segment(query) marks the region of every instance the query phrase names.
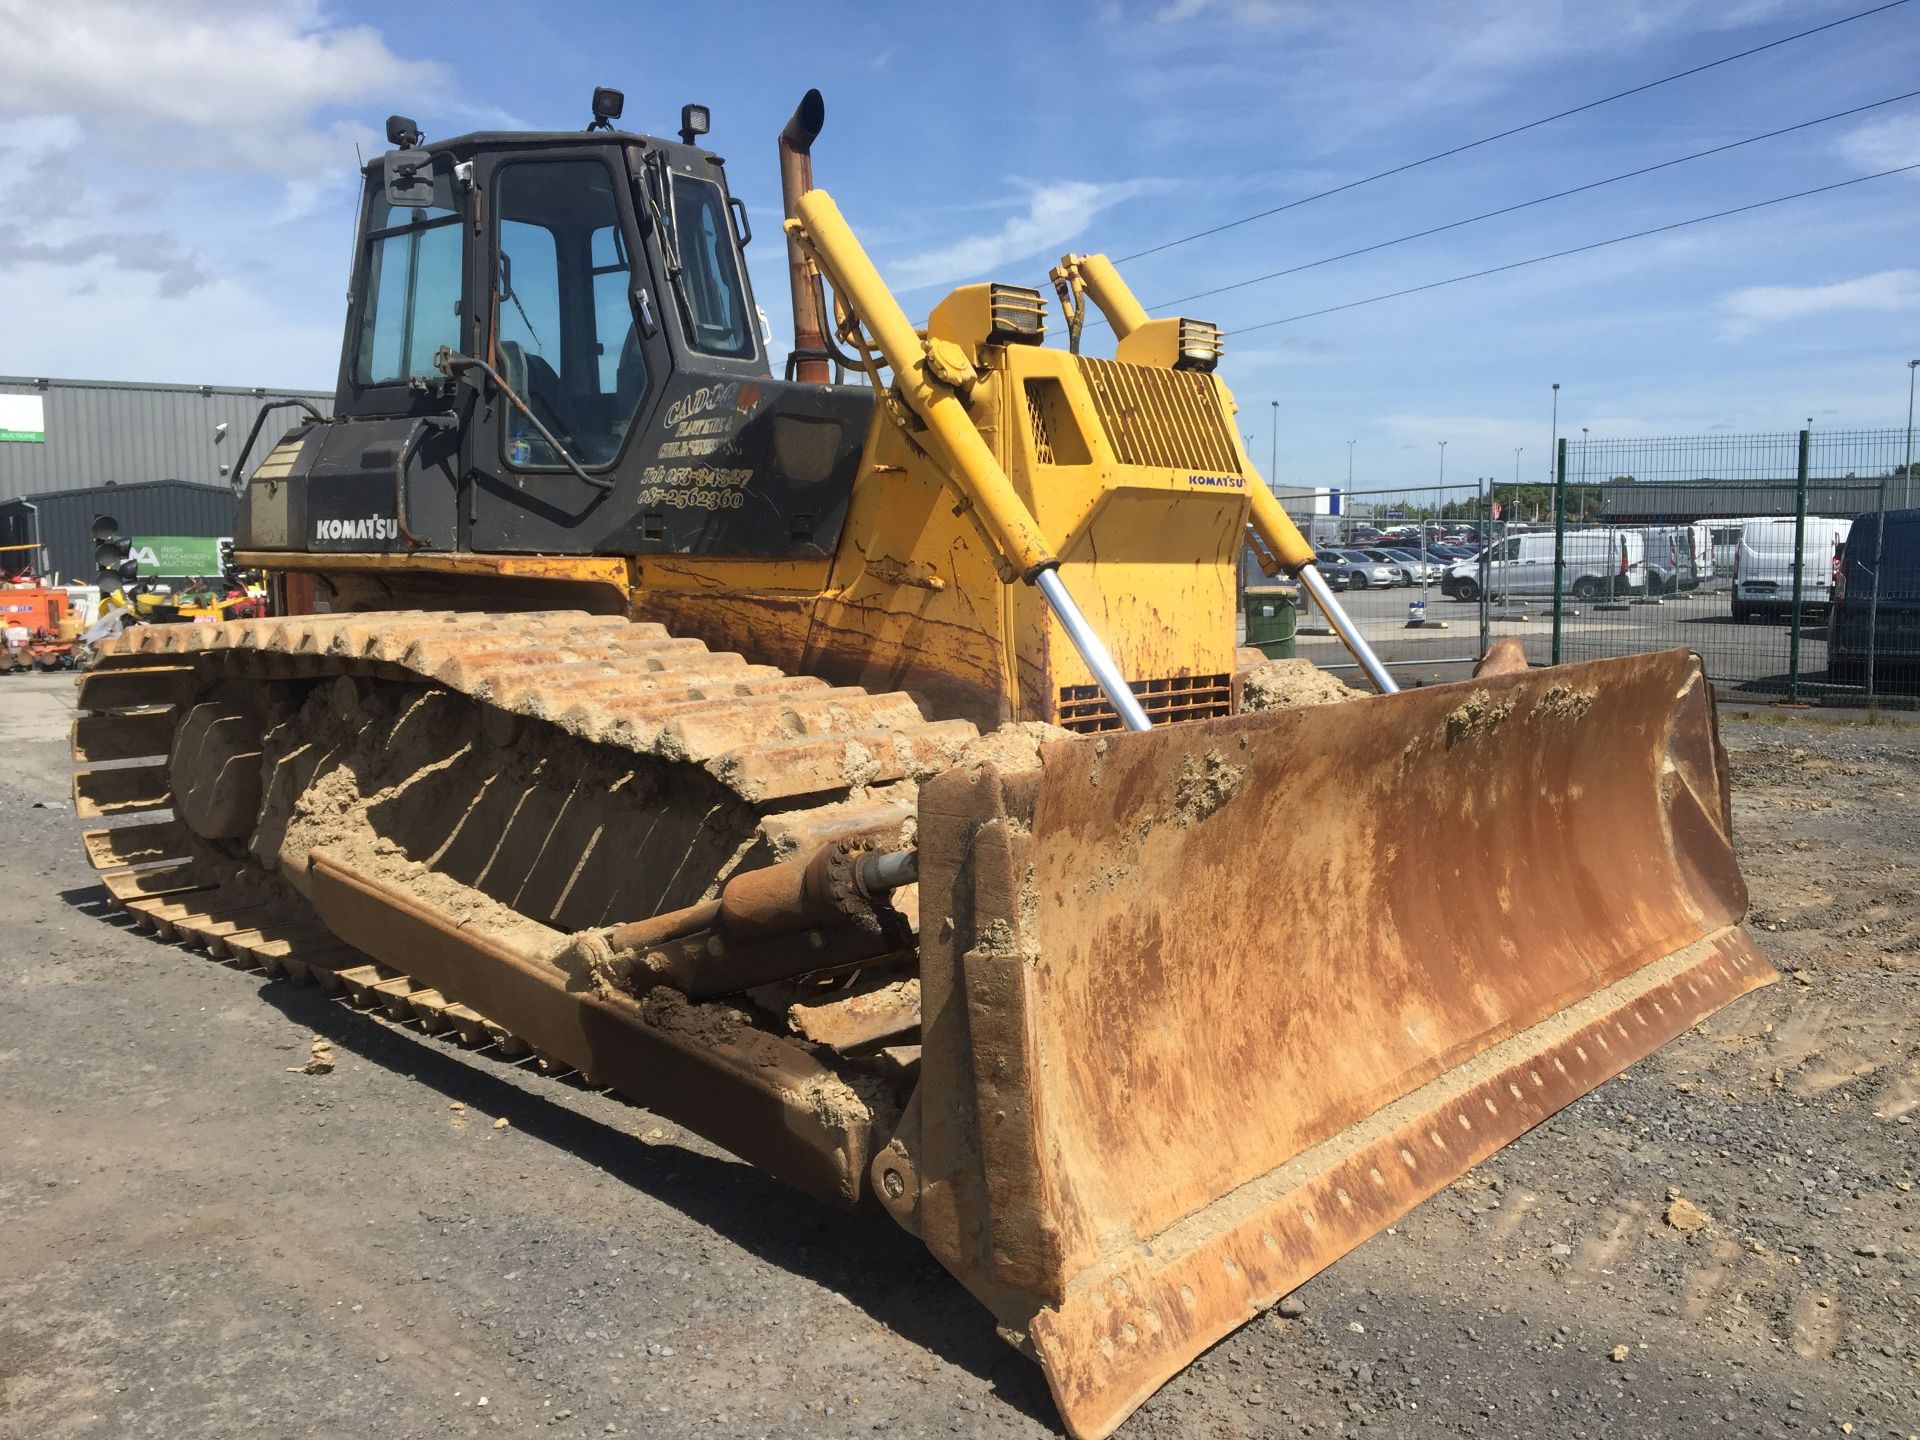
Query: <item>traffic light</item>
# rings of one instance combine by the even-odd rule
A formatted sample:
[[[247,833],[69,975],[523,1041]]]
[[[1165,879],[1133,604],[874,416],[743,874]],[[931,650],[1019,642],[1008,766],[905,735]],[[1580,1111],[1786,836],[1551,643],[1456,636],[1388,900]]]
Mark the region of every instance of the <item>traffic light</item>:
[[[119,521],[110,515],[97,515],[94,520],[91,533],[95,544],[95,559],[100,574],[112,576],[122,584],[132,583],[139,578],[138,562],[133,558],[131,542],[121,534]]]

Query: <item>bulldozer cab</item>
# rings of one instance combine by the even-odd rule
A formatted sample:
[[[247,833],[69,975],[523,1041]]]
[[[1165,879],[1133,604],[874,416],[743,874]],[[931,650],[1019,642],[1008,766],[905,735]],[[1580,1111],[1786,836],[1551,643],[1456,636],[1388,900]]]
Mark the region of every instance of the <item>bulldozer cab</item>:
[[[489,358],[558,441],[589,473],[611,466],[677,366],[751,376],[768,370],[718,158],[686,146],[596,134],[471,135],[428,149],[432,200],[427,205],[395,205],[379,167],[369,167],[352,315],[340,375],[341,408],[366,415],[409,414],[421,387],[446,392],[435,357],[441,347]],[[553,444],[512,408],[493,437],[499,460],[520,472],[566,469]]]
[[[692,145],[604,129],[596,132],[479,133],[393,153],[368,165],[333,422],[293,432],[259,469],[243,504],[243,550],[461,552],[562,555],[704,553],[793,558],[831,553],[873,401],[859,386],[800,386],[773,378],[743,252],[751,233],[743,207],[729,196],[721,157]]]

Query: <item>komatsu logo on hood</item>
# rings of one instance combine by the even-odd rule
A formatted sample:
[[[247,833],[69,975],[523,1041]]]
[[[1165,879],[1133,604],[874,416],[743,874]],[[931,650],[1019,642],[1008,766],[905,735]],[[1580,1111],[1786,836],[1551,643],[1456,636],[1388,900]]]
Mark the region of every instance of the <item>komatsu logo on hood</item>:
[[[318,519],[314,525],[314,540],[319,541],[378,541],[398,538],[398,522],[394,518],[371,517],[336,519]]]

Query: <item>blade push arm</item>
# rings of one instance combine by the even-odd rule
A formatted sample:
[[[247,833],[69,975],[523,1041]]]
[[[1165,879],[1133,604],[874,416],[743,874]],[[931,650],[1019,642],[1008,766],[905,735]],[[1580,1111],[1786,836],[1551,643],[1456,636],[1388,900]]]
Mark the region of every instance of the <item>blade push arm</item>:
[[[978,379],[972,363],[957,344],[922,338],[898,305],[828,193],[815,188],[800,197],[788,227],[859,321],[892,372],[896,395],[927,428],[913,438],[935,458],[963,507],[971,511],[997,552],[1005,579],[1020,578],[1039,589],[1114,709],[1129,729],[1148,730],[1149,721],[1101,639],[1095,634],[1058,575],[1058,558],[1041,534],[1032,515],[969,416],[959,396]]]

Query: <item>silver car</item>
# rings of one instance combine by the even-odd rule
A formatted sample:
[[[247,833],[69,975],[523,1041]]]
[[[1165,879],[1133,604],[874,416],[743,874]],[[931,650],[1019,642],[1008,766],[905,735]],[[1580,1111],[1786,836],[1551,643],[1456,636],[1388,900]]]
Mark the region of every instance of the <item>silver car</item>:
[[[1360,552],[1380,563],[1387,565],[1394,571],[1396,578],[1394,583],[1410,586],[1419,582],[1419,568],[1417,560],[1410,560],[1404,552],[1383,547],[1367,546]]]
[[[1365,552],[1354,550],[1323,550],[1317,553],[1317,562],[1323,573],[1339,573],[1346,576],[1351,588],[1357,590],[1373,587],[1388,588],[1402,583],[1401,572],[1395,567],[1373,558]]]
[[[1429,585],[1438,584],[1444,575],[1448,562],[1447,558],[1430,552],[1423,560],[1417,548],[1392,547],[1385,552],[1405,565],[1415,582],[1422,581]]]

